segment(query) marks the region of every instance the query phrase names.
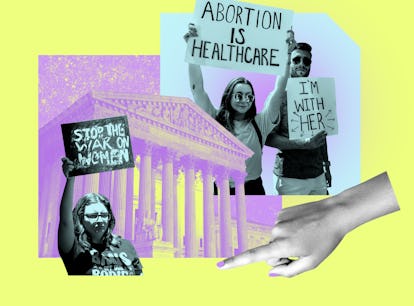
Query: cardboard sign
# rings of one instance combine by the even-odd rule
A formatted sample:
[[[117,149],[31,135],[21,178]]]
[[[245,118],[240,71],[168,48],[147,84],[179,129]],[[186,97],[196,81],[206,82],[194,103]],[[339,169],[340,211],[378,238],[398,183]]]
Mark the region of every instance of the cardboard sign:
[[[310,137],[325,129],[328,135],[333,135],[338,133],[338,127],[336,111],[335,84],[333,78],[289,78],[287,86],[287,100],[289,131],[289,139],[304,139]]]
[[[293,11],[228,0],[197,0],[193,20],[196,27],[198,36],[188,40],[186,55],[186,61],[190,63],[262,73],[277,75],[283,74],[287,59],[287,31],[292,28]]]
[[[126,116],[108,118],[61,125],[66,155],[70,159],[75,163],[75,169],[69,174],[72,176],[120,169],[134,167],[134,162],[130,139],[128,123]]]

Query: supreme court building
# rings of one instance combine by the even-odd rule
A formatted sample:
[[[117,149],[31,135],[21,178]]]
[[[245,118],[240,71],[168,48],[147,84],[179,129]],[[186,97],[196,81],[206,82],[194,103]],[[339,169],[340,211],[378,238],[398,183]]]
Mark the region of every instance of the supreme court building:
[[[140,257],[227,257],[255,245],[269,233],[271,227],[248,222],[246,215],[246,199],[244,194],[245,160],[254,153],[188,98],[161,96],[147,96],[123,93],[101,92],[91,92],[81,98],[39,130],[39,257],[57,257],[57,232],[60,201],[65,181],[61,168],[61,159],[65,154],[60,124],[125,115],[128,119],[135,167],[126,169],[79,176],[75,179],[75,201],[87,192],[99,192],[109,198],[116,220],[114,232],[130,240],[135,246]],[[236,195],[231,199],[228,187],[230,178],[235,181]],[[213,181],[219,188],[219,196],[213,196]],[[236,211],[232,218],[230,200],[235,201]],[[248,241],[248,236],[255,237],[256,241]]]

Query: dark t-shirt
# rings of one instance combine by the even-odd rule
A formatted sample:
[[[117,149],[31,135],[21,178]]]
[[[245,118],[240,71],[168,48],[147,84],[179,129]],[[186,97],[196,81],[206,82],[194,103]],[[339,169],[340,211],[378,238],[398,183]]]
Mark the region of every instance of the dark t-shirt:
[[[106,276],[129,275],[140,275],[142,272],[142,266],[133,246],[128,240],[120,239],[120,246],[114,246],[106,247],[103,245],[92,245],[92,249],[89,251],[83,249],[76,239],[71,250],[67,254],[63,254],[60,252],[67,271],[69,275],[87,275]]]
[[[276,175],[285,177],[303,179],[314,178],[320,175],[324,172],[323,166],[324,158],[324,151],[326,151],[326,144],[318,148],[305,150],[304,149],[284,150],[278,154],[279,158],[276,159],[275,170]],[[281,119],[280,124],[274,130],[276,133],[285,137],[289,137],[287,107],[287,98],[286,94],[280,108]]]

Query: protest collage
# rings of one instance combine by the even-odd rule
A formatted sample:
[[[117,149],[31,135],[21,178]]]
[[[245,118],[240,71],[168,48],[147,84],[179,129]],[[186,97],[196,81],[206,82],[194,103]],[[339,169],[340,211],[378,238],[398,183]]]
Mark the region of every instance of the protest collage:
[[[348,122],[359,117],[359,92],[358,71],[360,60],[359,48],[329,18],[317,15],[296,14],[291,10],[249,3],[197,0],[193,15],[161,14],[161,49],[159,58],[112,56],[39,56],[39,79],[40,99],[47,101],[61,89],[56,79],[64,80],[68,85],[87,80],[99,82],[98,86],[85,85],[81,92],[72,90],[72,96],[83,94],[67,108],[55,109],[60,113],[39,129],[39,218],[39,257],[61,257],[69,274],[122,275],[127,267],[134,274],[143,272],[139,258],[231,258],[217,263],[220,268],[247,256],[246,261],[271,260],[272,271],[284,271],[281,276],[292,276],[313,268],[316,263],[306,258],[301,249],[276,259],[269,250],[258,259],[253,255],[264,247],[274,247],[282,237],[272,235],[281,227],[273,225],[283,217],[282,196],[293,195],[334,196],[320,201],[337,202],[336,195],[359,184],[360,162],[358,145],[346,145],[358,141],[360,132],[358,124],[346,132],[338,122]],[[160,64],[159,95],[142,95],[125,88],[138,80],[131,78],[129,85],[123,78],[134,73],[126,62],[148,60],[153,66]],[[327,78],[322,69],[313,67],[329,60],[322,49],[331,38],[343,42],[337,52],[350,62],[346,70],[340,65],[331,65]],[[114,261],[122,252],[121,241],[126,241],[136,252],[125,263]],[[315,39],[310,24],[333,28],[321,38]],[[124,69],[119,80],[113,80],[107,72],[114,60],[119,63],[111,69]],[[303,230],[308,225],[298,217],[298,230]],[[347,165],[347,176],[342,175],[338,165]],[[181,49],[182,61],[170,60]],[[49,181],[54,181],[59,191],[51,190]],[[352,94],[342,94],[346,88],[352,88]],[[307,42],[298,41],[301,35],[308,38]],[[396,201],[391,189],[387,196]],[[320,252],[316,244],[312,252]],[[399,209],[395,202],[391,210]],[[55,71],[64,64],[66,69]],[[233,74],[230,78],[223,70]],[[131,266],[134,259],[138,266]],[[183,76],[177,81],[177,73]],[[265,79],[269,86],[261,84]]]
[[[392,253],[405,254],[408,247],[403,244],[408,220],[402,187],[405,169],[397,158],[387,159],[394,145],[406,137],[402,133],[394,141],[398,119],[397,110],[390,110],[386,102],[391,95],[386,86],[376,86],[367,76],[380,80],[377,66],[366,55],[376,48],[364,39],[369,36],[378,39],[374,24],[364,32],[357,30],[364,24],[351,25],[352,17],[339,15],[353,4],[334,4],[319,0],[314,3],[255,0],[189,0],[167,4],[159,0],[140,5],[127,0],[115,7],[104,4],[67,7],[67,13],[77,17],[77,24],[70,24],[68,17],[58,21],[56,7],[44,3],[51,13],[39,12],[45,21],[36,26],[40,34],[31,59],[35,64],[36,114],[34,149],[36,181],[32,191],[36,198],[32,211],[37,220],[28,223],[35,237],[31,251],[32,275],[44,270],[43,281],[57,299],[65,286],[79,292],[83,302],[90,304],[94,290],[115,290],[145,302],[156,301],[161,304],[268,303],[273,299],[294,304],[327,304],[335,298],[339,304],[366,304],[370,297],[378,305],[392,300],[392,291],[406,297],[406,283],[381,283],[378,276],[403,278],[409,270],[403,272],[398,262],[399,273],[387,264]],[[104,303],[127,303],[131,300],[110,294]],[[47,35],[53,19],[55,43],[46,42],[53,36]],[[108,276],[98,283],[88,276]],[[340,299],[345,290],[358,293]],[[383,126],[387,119],[393,123],[389,131]],[[304,291],[304,296],[295,295],[296,290]],[[384,137],[391,149],[385,148]],[[361,9],[368,13],[368,4]]]
[[[112,268],[108,270],[106,248],[116,245],[108,235],[123,237],[131,243],[141,258],[226,258],[269,243],[273,226],[281,209],[282,197],[286,195],[334,195],[359,183],[359,146],[345,146],[359,138],[358,125],[342,137],[338,134],[338,120],[349,121],[348,116],[359,117],[358,78],[341,78],[342,67],[332,66],[330,72],[340,83],[351,83],[355,88],[346,112],[338,118],[336,110],[336,90],[343,91],[344,85],[335,86],[334,77],[310,77],[313,50],[309,43],[296,41],[295,32],[310,32],[301,28],[309,22],[306,17],[296,16],[293,11],[268,6],[230,1],[196,1],[193,15],[162,14],[161,19],[161,49],[159,57],[139,56],[39,56],[39,78],[40,100],[53,101],[52,96],[61,91],[60,80],[71,86],[77,83],[84,84],[83,89],[69,90],[75,101],[66,108],[57,107],[55,116],[39,129],[39,200],[39,257],[62,257],[70,275],[73,266],[82,266],[84,270],[76,270],[76,274],[91,274],[98,269],[101,275],[116,275]],[[136,69],[146,72],[138,63],[145,60],[152,66],[160,65],[160,77],[152,76],[159,85],[159,95],[141,95],[134,90]],[[89,218],[85,211],[90,205],[85,196],[105,196],[112,209],[100,207],[109,216]],[[355,159],[355,168],[348,167],[348,174],[343,181],[339,175],[331,179],[341,169],[335,165],[345,164],[345,159]],[[357,71],[360,53],[354,43],[346,42],[353,53],[347,55]],[[121,68],[123,78],[114,81],[107,70]],[[183,61],[169,61],[178,52],[177,43],[181,44]],[[217,82],[224,70],[235,75],[223,79],[224,90]],[[330,19],[312,15],[313,23],[330,23]],[[94,231],[88,232],[82,219],[87,219]],[[50,181],[57,182],[58,192],[50,189]],[[206,67],[214,67],[204,78],[202,70]],[[175,75],[182,70],[182,81],[178,82]],[[338,101],[342,102],[351,95],[344,94]],[[80,223],[72,225],[71,214]],[[328,142],[328,137],[337,137],[337,141]],[[102,253],[102,260],[92,257]],[[336,33],[342,31],[331,24]],[[144,91],[148,83],[142,82]],[[212,77],[216,84],[209,84]],[[68,264],[68,257],[75,259]],[[128,62],[136,62],[131,68]],[[269,86],[261,85],[264,80]]]

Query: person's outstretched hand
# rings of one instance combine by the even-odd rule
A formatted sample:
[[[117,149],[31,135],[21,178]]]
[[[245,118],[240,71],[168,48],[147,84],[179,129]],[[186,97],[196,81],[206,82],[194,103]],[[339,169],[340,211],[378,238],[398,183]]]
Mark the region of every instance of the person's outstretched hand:
[[[314,268],[318,266],[335,248],[345,235],[345,233],[337,221],[335,222],[337,210],[335,205],[330,205],[325,202],[319,201],[283,209],[279,214],[271,235],[272,238],[270,243],[247,251],[239,255],[229,258],[218,264],[223,269],[231,268],[259,261],[266,261],[274,268],[270,270],[269,276],[276,276],[280,275],[290,277]],[[287,258],[295,258],[295,260],[291,260]]]
[[[280,275],[290,277],[314,268],[318,266],[336,247],[345,235],[355,228],[371,220],[398,210],[399,206],[386,172],[342,192],[336,196],[318,201],[283,209],[279,214],[271,235],[270,243],[247,251],[218,263],[217,266],[222,269],[226,269],[264,260],[273,267],[268,275],[273,276]]]

